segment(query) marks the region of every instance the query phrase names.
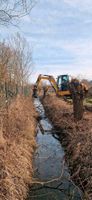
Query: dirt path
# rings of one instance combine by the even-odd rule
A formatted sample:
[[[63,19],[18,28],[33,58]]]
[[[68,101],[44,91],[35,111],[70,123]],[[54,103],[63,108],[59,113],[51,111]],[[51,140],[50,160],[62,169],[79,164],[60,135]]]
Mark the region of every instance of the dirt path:
[[[68,104],[62,100],[54,96],[47,96],[43,102],[47,115],[54,125],[56,129],[60,131],[60,137],[61,141],[65,147],[66,151],[67,159],[68,164],[70,168],[72,176],[72,178],[82,189],[85,193],[86,199],[92,199],[92,145],[92,113],[87,111],[84,113],[84,117],[82,121],[76,122],[74,121],[73,116],[72,106]]]

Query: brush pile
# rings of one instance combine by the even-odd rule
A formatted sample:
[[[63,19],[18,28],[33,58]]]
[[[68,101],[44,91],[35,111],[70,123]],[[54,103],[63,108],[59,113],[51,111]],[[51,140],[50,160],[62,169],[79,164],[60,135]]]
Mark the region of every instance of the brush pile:
[[[3,200],[21,200],[25,198],[26,198],[28,186],[31,183],[33,170],[32,165],[32,160],[34,149],[36,145],[35,141],[36,115],[37,115],[34,108],[31,97],[28,97],[18,96],[8,107],[4,108],[0,114],[0,120],[1,124],[0,133],[0,199]]]
[[[87,111],[84,114],[84,116],[82,120],[77,122],[75,120],[74,122],[72,106],[55,96],[52,96],[48,95],[44,100],[43,102],[47,115],[54,125],[55,128],[60,132],[59,136],[62,143],[65,146],[66,154],[67,161],[71,171],[71,177],[80,188],[84,191],[85,195],[85,199],[90,200],[92,199],[92,113]]]

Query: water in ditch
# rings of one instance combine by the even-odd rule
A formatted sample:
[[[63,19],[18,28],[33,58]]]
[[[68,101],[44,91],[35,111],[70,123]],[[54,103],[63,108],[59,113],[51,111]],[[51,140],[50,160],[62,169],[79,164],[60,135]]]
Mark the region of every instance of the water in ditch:
[[[69,171],[66,163],[65,162],[65,155],[63,147],[62,147],[58,137],[53,129],[53,127],[48,119],[46,118],[44,109],[39,99],[35,99],[34,103],[37,111],[39,112],[40,118],[37,129],[37,134],[36,141],[38,146],[35,153],[34,158],[34,182],[35,182],[30,188],[30,193],[28,199],[29,200],[81,200],[82,198],[82,194],[79,188],[71,181]]]

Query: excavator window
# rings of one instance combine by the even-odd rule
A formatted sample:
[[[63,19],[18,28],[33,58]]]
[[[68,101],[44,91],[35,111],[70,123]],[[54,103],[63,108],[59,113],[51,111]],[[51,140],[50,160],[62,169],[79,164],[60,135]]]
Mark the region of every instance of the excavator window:
[[[61,75],[59,76],[58,76],[57,80],[57,84],[60,91],[66,91],[70,88],[68,87],[69,85],[69,76],[67,75]]]

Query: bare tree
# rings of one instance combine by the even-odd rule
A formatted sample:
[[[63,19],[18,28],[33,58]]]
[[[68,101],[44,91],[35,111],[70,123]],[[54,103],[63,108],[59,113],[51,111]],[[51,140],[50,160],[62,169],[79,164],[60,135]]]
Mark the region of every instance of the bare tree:
[[[13,55],[13,67],[15,64],[14,70],[15,70],[14,74],[16,77],[18,83],[19,81],[22,85],[22,86],[27,83],[30,76],[32,72],[33,68],[32,56],[32,52],[25,38],[21,37],[20,34],[17,33],[17,35],[11,39],[11,47],[13,50],[12,49]]]
[[[9,47],[5,45],[5,42],[1,42],[3,43],[0,43],[0,82],[7,81],[8,79],[8,69],[7,71],[8,68],[7,67],[11,56],[11,52]]]
[[[34,6],[36,2],[35,0],[0,0],[0,24],[4,25],[8,25],[7,24],[16,22],[18,19],[30,13],[30,12]]]
[[[29,89],[29,82],[28,84],[29,77],[32,72],[33,68],[32,57],[32,52],[26,40],[18,34],[16,36],[11,39],[11,44],[9,40],[9,44],[8,44],[4,42],[0,43],[0,96],[2,96],[8,98],[9,96],[13,96],[21,92],[23,94],[27,94]]]

